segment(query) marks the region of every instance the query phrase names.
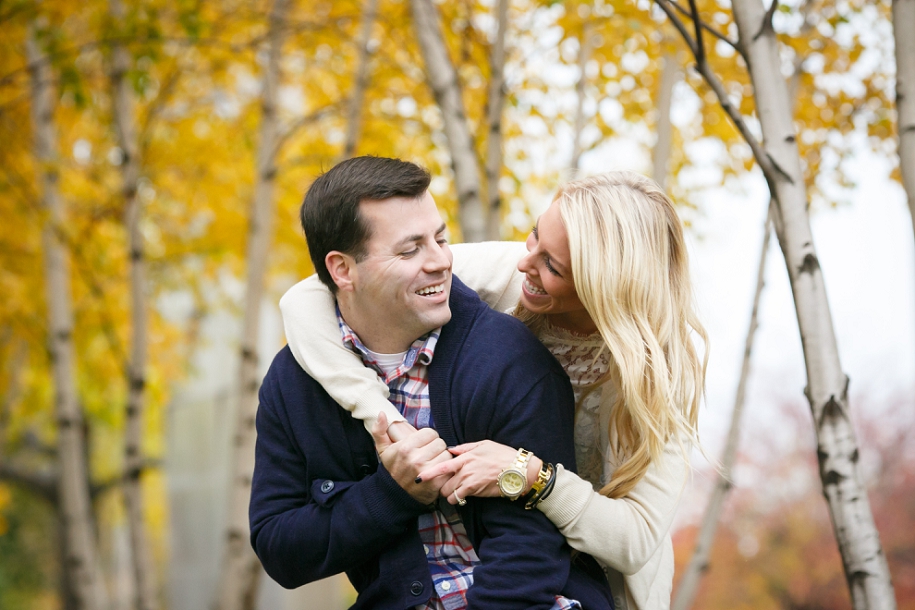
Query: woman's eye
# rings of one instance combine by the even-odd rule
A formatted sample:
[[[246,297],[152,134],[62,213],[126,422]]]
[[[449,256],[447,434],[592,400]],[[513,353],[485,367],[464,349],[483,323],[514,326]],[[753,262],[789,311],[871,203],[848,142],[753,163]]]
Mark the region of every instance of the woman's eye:
[[[538,233],[537,227],[538,226],[534,225],[531,230],[531,232],[535,238],[536,239],[538,239],[539,238]]]
[[[415,249],[401,253],[401,256],[408,258],[413,256],[418,253],[419,249],[415,247]]]
[[[561,275],[552,265],[549,258],[545,258],[544,261],[545,265],[549,272],[557,276],[562,277]]]

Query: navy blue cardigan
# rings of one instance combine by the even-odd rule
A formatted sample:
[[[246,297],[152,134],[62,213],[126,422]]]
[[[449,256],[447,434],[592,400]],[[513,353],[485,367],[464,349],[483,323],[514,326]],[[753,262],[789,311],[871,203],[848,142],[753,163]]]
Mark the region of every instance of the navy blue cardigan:
[[[256,423],[258,433],[250,509],[251,543],[269,575],[284,587],[292,588],[345,571],[359,594],[354,608],[405,610],[426,602],[434,590],[417,527],[417,517],[428,509],[408,495],[378,462],[370,435],[359,420],[333,402],[320,385],[300,369],[287,346],[276,356],[262,384]],[[433,419],[437,431],[449,446],[486,439],[531,450],[547,462],[574,466],[572,434],[574,404],[569,380],[553,357],[519,321],[489,309],[475,293],[454,278],[450,300],[452,320],[444,327],[428,372]],[[458,510],[482,564],[475,569],[468,607],[488,610],[549,609],[558,593],[582,602],[587,610],[613,607],[606,582],[590,556],[570,567],[570,552],[561,534],[543,514],[501,498],[468,498],[467,505]]]

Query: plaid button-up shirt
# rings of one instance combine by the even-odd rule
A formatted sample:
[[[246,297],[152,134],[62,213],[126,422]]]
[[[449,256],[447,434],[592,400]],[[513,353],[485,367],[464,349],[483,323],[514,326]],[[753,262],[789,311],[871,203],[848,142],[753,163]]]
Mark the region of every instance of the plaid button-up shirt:
[[[457,509],[446,501],[440,500],[435,511],[420,516],[418,520],[419,533],[426,554],[435,591],[425,606],[417,606],[417,610],[461,610],[467,607],[466,594],[473,582],[473,571],[480,561],[469,539]],[[344,344],[359,355],[366,366],[375,370],[391,390],[389,399],[409,423],[418,428],[433,427],[427,369],[432,360],[441,329],[433,331],[417,339],[406,352],[400,365],[386,372],[343,319],[338,307],[337,318]],[[552,610],[569,610],[580,609],[578,602],[558,596]]]

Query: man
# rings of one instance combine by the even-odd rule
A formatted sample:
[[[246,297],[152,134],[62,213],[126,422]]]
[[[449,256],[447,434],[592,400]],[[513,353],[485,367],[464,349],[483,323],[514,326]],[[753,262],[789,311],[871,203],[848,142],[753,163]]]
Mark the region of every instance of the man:
[[[559,532],[541,513],[505,499],[469,499],[456,507],[437,499],[444,480],[417,481],[417,475],[428,466],[450,458],[445,446],[488,438],[528,449],[547,460],[572,465],[572,392],[567,378],[545,348],[517,320],[492,311],[451,273],[451,256],[445,237],[445,226],[428,191],[429,173],[413,164],[392,159],[361,157],[342,162],[317,179],[306,195],[300,214],[318,277],[336,294],[341,338],[391,387],[391,399],[417,431],[383,449],[379,462],[370,434],[297,365],[287,346],[275,359],[262,385],[257,420],[258,435],[250,514],[252,543],[267,572],[282,585],[292,588],[345,570],[359,594],[354,608],[490,609],[611,608],[609,592],[598,567],[595,579],[570,566],[569,550]]]

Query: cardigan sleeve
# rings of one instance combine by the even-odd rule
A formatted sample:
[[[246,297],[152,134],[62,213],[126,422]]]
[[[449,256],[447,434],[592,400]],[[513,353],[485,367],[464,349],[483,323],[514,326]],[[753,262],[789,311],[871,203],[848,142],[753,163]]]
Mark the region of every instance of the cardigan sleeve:
[[[320,383],[332,398],[356,418],[362,420],[369,431],[380,412],[384,412],[389,422],[404,421],[403,417],[388,400],[389,390],[376,374],[364,366],[360,358],[343,345],[335,313],[334,297],[314,274],[290,288],[279,302],[287,341],[296,361],[309,375]],[[498,311],[503,311],[516,304],[520,293],[521,274],[517,270],[517,263],[526,250],[521,242],[487,242],[479,244],[462,244],[453,246],[455,275],[478,293],[485,302]]]
[[[651,464],[643,477],[626,496],[616,499],[605,497],[595,491],[590,483],[574,473],[559,467],[553,492],[538,507],[560,530],[572,548],[589,554],[608,566],[626,575],[634,574],[648,562],[665,539],[670,529],[687,477],[688,466],[677,443],[668,443],[660,460]]]
[[[356,418],[362,420],[369,431],[380,413],[384,411],[390,423],[405,420],[395,407],[388,401],[389,389],[375,372],[365,366],[359,357],[343,345],[336,316],[335,301],[331,293],[320,281],[316,275],[312,275],[289,289],[280,301],[280,305],[288,344],[296,361],[312,378],[319,382],[333,399]]]

